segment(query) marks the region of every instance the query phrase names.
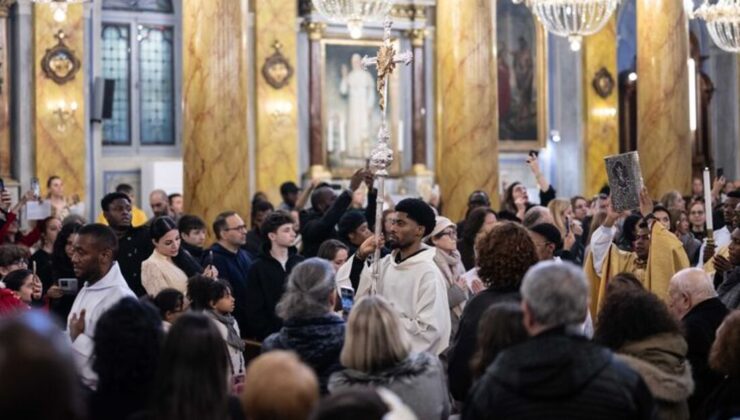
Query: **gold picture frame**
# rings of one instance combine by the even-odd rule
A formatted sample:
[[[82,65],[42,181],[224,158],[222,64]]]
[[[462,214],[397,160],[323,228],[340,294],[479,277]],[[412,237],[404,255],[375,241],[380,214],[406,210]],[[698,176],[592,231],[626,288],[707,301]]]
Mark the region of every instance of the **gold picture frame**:
[[[64,40],[67,35],[60,29],[55,36],[59,42],[54,46],[46,50],[41,62],[41,67],[46,77],[52,80],[57,84],[62,85],[74,79],[76,74],[81,69],[81,62],[75,55],[74,51],[67,46]]]
[[[361,58],[366,55],[374,57],[382,44],[382,39],[368,39],[354,40],[343,38],[324,38],[320,41],[321,49],[321,59],[320,68],[322,96],[322,113],[323,117],[322,136],[325,165],[334,178],[349,178],[357,169],[365,167],[372,148],[376,143],[380,120],[379,99],[375,90],[377,79],[377,71],[374,65],[363,71],[352,67],[357,65],[355,54]],[[399,134],[400,117],[401,113],[400,72],[396,71],[390,77],[388,91],[388,121],[394,158],[389,170],[390,176],[400,176],[403,151],[402,138]],[[356,98],[351,100],[350,86],[343,94],[341,89],[343,68],[346,65],[347,79],[356,70],[354,86],[361,85],[363,94],[368,100],[361,105],[367,105],[367,111],[359,115],[351,110],[358,108]],[[396,50],[400,50],[400,41],[394,41]]]
[[[496,56],[498,79],[498,104],[499,150],[503,152],[519,152],[546,148],[548,125],[547,35],[542,25],[525,5],[499,1],[497,5],[496,22]],[[526,101],[521,98],[530,98],[536,102],[523,107],[519,104]],[[534,58],[526,53],[534,39]],[[529,78],[527,70],[531,64],[531,86],[526,83]],[[500,85],[508,80],[508,85]],[[533,110],[537,115],[531,115]],[[537,127],[532,127],[533,122]]]

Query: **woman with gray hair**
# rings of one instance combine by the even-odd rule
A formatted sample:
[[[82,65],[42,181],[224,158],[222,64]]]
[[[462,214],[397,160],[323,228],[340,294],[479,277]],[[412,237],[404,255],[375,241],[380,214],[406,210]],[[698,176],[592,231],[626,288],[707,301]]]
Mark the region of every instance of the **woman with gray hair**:
[[[276,308],[276,313],[283,321],[283,326],[280,331],[267,337],[262,344],[262,353],[274,350],[291,350],[296,352],[302,360],[314,370],[319,379],[322,394],[326,394],[328,378],[331,374],[342,369],[339,358],[344,343],[345,325],[343,318],[333,312],[337,299],[335,273],[329,262],[319,258],[311,258],[294,267],[288,279],[286,290]]]

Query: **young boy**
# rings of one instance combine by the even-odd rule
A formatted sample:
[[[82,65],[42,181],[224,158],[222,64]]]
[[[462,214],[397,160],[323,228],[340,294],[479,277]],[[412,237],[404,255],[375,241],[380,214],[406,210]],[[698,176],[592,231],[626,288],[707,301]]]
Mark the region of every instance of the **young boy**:
[[[275,308],[283,293],[288,275],[295,266],[304,260],[292,246],[295,240],[294,220],[289,213],[279,210],[270,214],[262,224],[263,246],[258,258],[251,267],[247,277],[246,292],[247,301],[245,305],[248,319],[246,336],[255,338],[260,341],[281,328],[282,323],[275,313]]]
[[[206,226],[204,221],[197,216],[191,215],[183,215],[178,222],[178,228],[182,240],[181,247],[187,250],[195,259],[201,263],[204,263],[205,252],[203,246],[205,244],[206,236]]]

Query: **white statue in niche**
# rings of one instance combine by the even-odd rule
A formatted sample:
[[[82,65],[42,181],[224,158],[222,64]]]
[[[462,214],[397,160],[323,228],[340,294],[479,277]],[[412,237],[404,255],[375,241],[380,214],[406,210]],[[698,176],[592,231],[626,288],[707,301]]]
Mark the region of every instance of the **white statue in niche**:
[[[375,104],[375,80],[370,72],[362,68],[360,55],[356,53],[351,56],[351,71],[343,63],[341,70],[340,92],[342,96],[347,98],[346,139],[346,156],[351,157],[363,158],[368,155],[372,145],[373,135],[370,130]]]

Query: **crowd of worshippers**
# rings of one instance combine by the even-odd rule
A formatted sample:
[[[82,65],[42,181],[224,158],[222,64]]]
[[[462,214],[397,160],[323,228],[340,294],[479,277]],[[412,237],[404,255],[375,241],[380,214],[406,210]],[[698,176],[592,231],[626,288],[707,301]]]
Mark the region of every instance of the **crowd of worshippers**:
[[[89,223],[60,205],[53,215],[21,233],[16,215],[26,201],[37,199],[31,191],[11,208],[10,195],[3,190],[0,202],[4,219],[0,234],[0,416],[4,419],[178,419],[287,419],[496,419],[574,418],[593,419],[726,419],[740,417],[740,188],[720,177],[711,191],[714,226],[713,241],[707,241],[702,182],[695,183],[692,197],[670,192],[657,203],[643,188],[638,211],[614,212],[607,187],[594,197],[560,198],[540,170],[535,156],[527,161],[539,185],[539,204],[531,203],[526,187],[517,181],[507,186],[498,212],[484,191],[472,191],[464,219],[456,223],[446,217],[440,197],[406,198],[396,203],[378,195],[372,173],[358,169],[346,188],[312,180],[303,190],[291,181],[280,186],[282,201],[276,209],[263,193],[254,196],[249,217],[226,209],[210,221],[183,212],[181,195],[157,190],[150,193],[151,220],[136,206],[134,189],[124,184],[101,199],[99,223]],[[207,248],[208,222],[215,242]]]

